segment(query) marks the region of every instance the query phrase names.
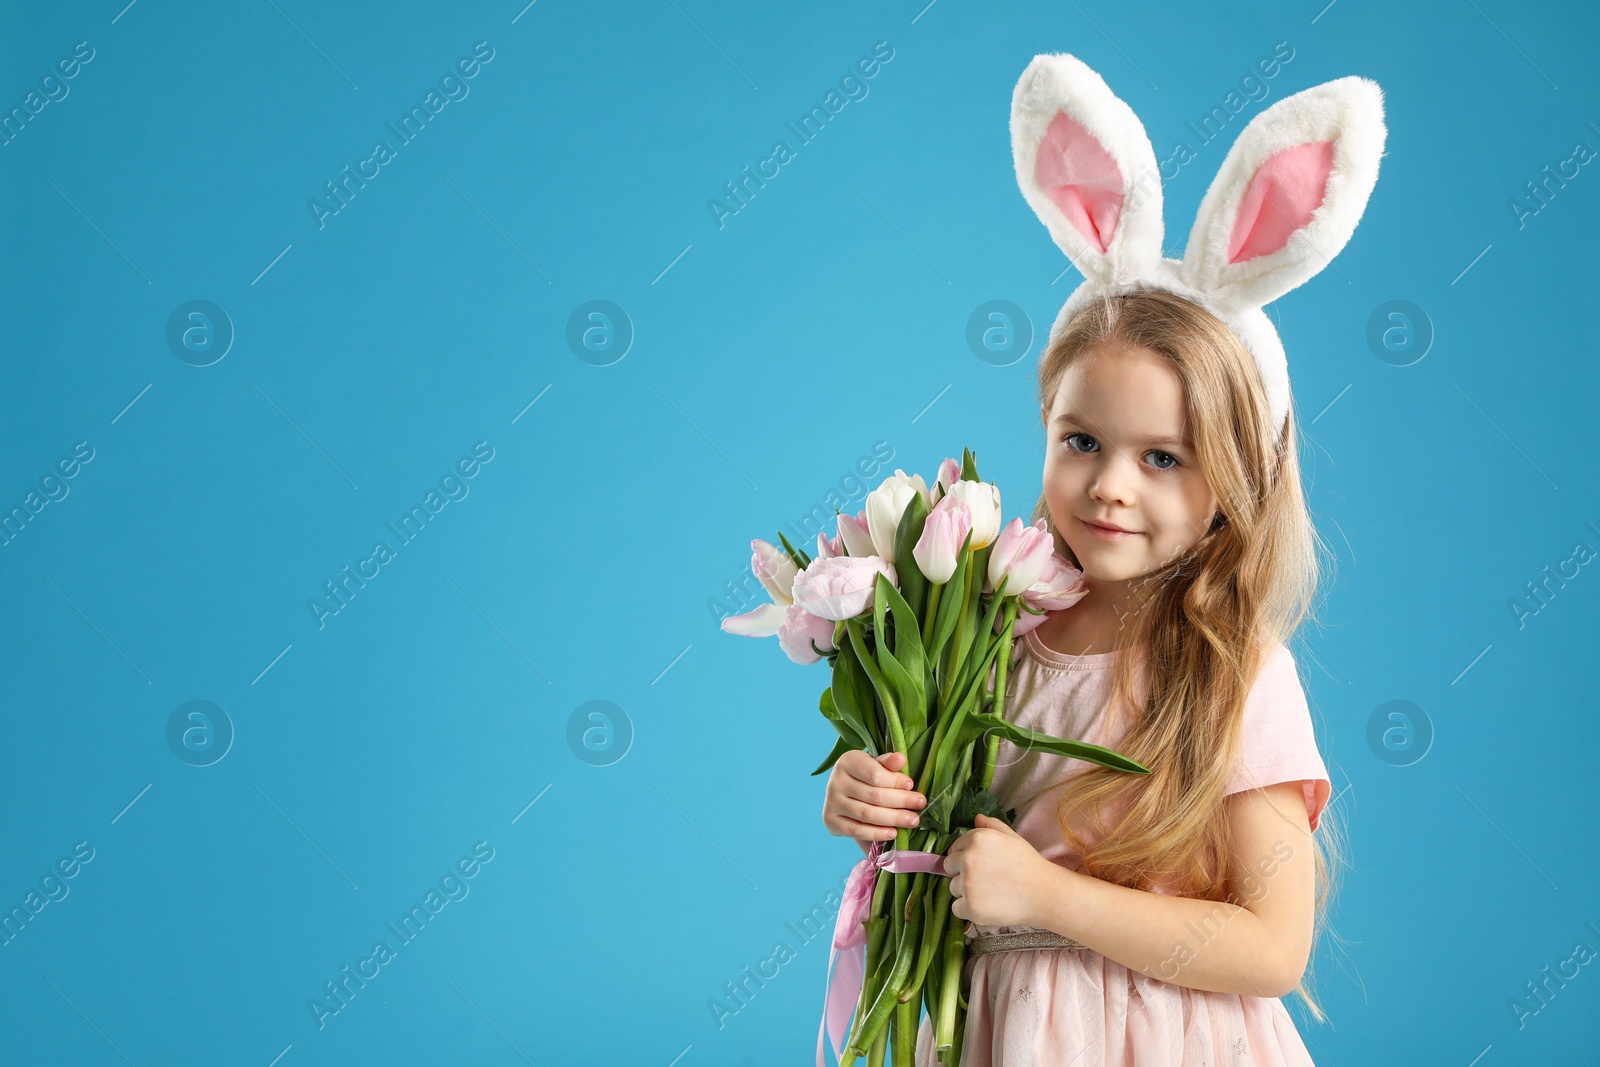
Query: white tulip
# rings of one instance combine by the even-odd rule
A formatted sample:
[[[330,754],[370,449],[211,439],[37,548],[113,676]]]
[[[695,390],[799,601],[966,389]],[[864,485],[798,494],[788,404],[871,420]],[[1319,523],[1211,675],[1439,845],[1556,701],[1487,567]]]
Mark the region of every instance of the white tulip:
[[[894,563],[894,538],[900,518],[914,495],[920,495],[925,505],[929,503],[929,493],[920,473],[908,476],[897,468],[895,473],[883,481],[878,488],[869,493],[865,502],[865,511],[869,532],[876,555]]]

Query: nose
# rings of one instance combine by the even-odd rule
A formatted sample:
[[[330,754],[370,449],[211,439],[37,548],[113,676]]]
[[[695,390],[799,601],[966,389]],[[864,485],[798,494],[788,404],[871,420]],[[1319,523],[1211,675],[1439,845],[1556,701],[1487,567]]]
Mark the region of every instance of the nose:
[[[1091,499],[1111,505],[1132,506],[1135,500],[1134,484],[1138,474],[1135,461],[1118,451],[1103,451],[1101,460],[1095,466],[1087,491]]]

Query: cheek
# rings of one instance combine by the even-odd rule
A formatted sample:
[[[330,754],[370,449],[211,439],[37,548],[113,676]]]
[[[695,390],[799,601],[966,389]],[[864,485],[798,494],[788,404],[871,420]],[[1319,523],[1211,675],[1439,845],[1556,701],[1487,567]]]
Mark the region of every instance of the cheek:
[[[1043,473],[1044,492],[1048,495],[1060,497],[1070,494],[1074,488],[1075,477],[1071,467],[1063,462],[1059,457],[1052,454],[1046,460]]]
[[[1077,489],[1071,482],[1070,478],[1058,472],[1046,481],[1043,492],[1058,529],[1076,504]]]
[[[1207,507],[1207,488],[1202,484],[1198,490],[1192,485],[1172,486],[1168,491],[1155,495],[1148,500],[1147,505],[1154,513],[1161,527],[1163,539],[1172,545],[1185,549],[1197,541],[1206,531],[1212,509]]]

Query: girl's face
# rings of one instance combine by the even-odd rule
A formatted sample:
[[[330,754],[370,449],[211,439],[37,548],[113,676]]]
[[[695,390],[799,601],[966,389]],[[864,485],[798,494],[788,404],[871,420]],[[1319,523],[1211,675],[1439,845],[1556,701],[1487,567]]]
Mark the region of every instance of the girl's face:
[[[1088,350],[1066,371],[1050,410],[1040,409],[1047,434],[1042,486],[1053,525],[1071,549],[1090,584],[1121,583],[1152,572],[1180,557],[1206,533],[1217,511],[1217,499],[1199,467],[1187,424],[1182,384],[1173,368],[1153,351],[1114,342]],[[1109,524],[1131,532],[1114,535],[1089,524]]]

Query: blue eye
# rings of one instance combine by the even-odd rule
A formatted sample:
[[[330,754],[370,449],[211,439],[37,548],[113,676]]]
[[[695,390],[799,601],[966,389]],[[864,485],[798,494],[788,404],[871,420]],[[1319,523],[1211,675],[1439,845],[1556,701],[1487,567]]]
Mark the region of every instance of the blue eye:
[[[1090,435],[1079,432],[1070,432],[1063,437],[1063,442],[1067,444],[1069,451],[1079,452],[1088,451],[1071,444],[1072,438],[1083,438],[1091,442],[1095,441]]]
[[[1175,457],[1168,453],[1157,450],[1151,450],[1147,455],[1159,456],[1164,457],[1172,461],[1171,466],[1158,466],[1157,469],[1162,470],[1170,470],[1180,465]]]
[[[1062,442],[1070,453],[1082,454],[1098,450],[1098,444],[1092,436],[1082,432],[1070,432],[1062,436]],[[1167,452],[1159,450],[1151,450],[1145,455],[1159,457],[1168,460],[1171,464],[1151,463],[1155,470],[1162,471],[1170,471],[1182,465],[1176,457]],[[1083,438],[1091,447],[1084,447],[1073,443],[1073,438]]]

